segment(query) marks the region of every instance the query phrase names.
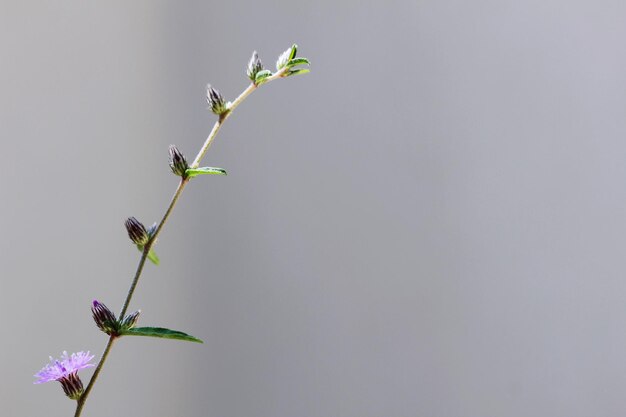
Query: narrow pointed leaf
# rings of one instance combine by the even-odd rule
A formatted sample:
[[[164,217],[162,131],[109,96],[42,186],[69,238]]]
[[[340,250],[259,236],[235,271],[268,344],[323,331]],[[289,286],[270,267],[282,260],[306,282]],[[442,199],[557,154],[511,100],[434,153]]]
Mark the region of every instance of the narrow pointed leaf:
[[[300,68],[302,69],[297,69],[293,70],[293,69],[288,72],[286,76],[290,76],[302,74],[309,73],[310,71],[310,69],[304,68]]]
[[[191,168],[186,170],[186,175],[189,179],[199,175],[227,175],[227,173],[224,169],[220,168],[210,167],[203,167],[199,168]]]
[[[298,57],[300,58],[295,58],[289,61],[286,66],[291,68],[292,67],[298,65],[310,65],[310,63],[308,59],[303,57]]]
[[[147,256],[150,261],[156,265],[158,265],[160,264],[160,260],[158,256],[156,254],[153,249],[150,249],[150,250]],[[144,246],[142,245],[137,245],[137,249],[141,252],[143,252],[144,248]]]
[[[297,49],[297,44],[293,44],[291,48],[288,60],[292,60],[296,57]]]
[[[158,265],[160,264],[160,260],[156,253],[154,252],[151,248],[147,256],[148,258],[153,264]]]
[[[122,331],[119,335],[139,336],[152,337],[187,341],[199,343],[203,343],[203,341],[195,337],[182,332],[160,327],[137,327]]]

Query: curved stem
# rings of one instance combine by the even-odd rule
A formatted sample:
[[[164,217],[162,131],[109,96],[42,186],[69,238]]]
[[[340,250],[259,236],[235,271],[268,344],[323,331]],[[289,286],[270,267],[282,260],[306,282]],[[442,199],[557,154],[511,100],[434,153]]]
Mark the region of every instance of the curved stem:
[[[167,221],[185,187],[189,181],[189,178],[182,178],[176,190],[164,215],[158,225],[154,233],[144,248],[131,284],[118,319],[122,320],[126,313],[140,277],[143,271],[148,254],[155,243],[160,232]],[[227,112],[221,115],[215,124],[196,157],[190,168],[197,168],[215,138],[221,127],[238,105],[245,100],[245,98],[259,87],[252,82],[231,104]],[[84,392],[77,401],[77,405],[74,417],[79,417],[81,413],[88,396],[92,389],[105,362],[111,349],[116,336],[110,336],[109,340],[91,378]],[[281,70],[265,80],[264,84],[275,79],[282,77],[286,70]]]

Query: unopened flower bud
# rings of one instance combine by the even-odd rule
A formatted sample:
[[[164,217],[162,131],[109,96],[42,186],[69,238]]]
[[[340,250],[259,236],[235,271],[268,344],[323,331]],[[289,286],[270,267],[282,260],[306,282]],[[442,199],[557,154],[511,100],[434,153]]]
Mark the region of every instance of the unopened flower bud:
[[[276,64],[276,70],[280,70],[286,66],[289,62],[290,61],[296,57],[297,50],[297,46],[295,43],[292,47],[284,51],[279,57]]]
[[[220,116],[228,111],[228,106],[220,92],[213,87],[209,84],[207,87],[207,102],[212,112],[217,115]]]
[[[186,175],[186,171],[189,167],[187,162],[184,156],[178,149],[175,145],[170,145],[169,150],[169,164],[171,169],[174,174],[178,176],[185,177]]]
[[[250,60],[248,64],[247,71],[247,75],[253,83],[254,81],[255,83],[257,73],[263,70],[263,65],[256,51],[254,51]]]
[[[133,217],[129,217],[125,222],[125,226],[128,232],[129,238],[136,244],[142,246],[146,244],[149,241],[150,237],[146,229],[143,224]]]
[[[141,312],[141,310],[137,310],[137,311],[133,313],[128,315],[122,320],[120,324],[121,330],[127,330],[131,329],[135,326],[138,321],[139,316]]]
[[[96,324],[100,330],[109,335],[117,332],[117,320],[115,314],[105,305],[94,299],[91,310],[93,318]]]

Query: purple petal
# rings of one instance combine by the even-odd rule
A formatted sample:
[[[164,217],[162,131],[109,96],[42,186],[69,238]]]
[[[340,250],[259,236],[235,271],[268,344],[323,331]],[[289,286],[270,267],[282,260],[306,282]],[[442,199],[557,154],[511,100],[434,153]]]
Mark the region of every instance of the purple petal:
[[[88,362],[93,359],[94,355],[90,355],[90,351],[84,352],[72,353],[70,356],[65,350],[60,359],[57,360],[50,357],[50,362],[34,376],[39,379],[34,384],[39,384],[52,381],[57,381],[73,373],[76,373],[82,369],[94,366],[94,365]]]

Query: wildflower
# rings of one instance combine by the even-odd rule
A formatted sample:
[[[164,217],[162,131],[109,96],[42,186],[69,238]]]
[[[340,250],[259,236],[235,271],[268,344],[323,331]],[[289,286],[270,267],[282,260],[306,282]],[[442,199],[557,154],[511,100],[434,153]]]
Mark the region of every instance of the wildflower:
[[[61,384],[66,395],[71,399],[78,400],[83,392],[83,385],[77,374],[79,370],[94,366],[89,362],[93,359],[94,355],[90,355],[90,351],[84,352],[72,353],[70,356],[65,350],[59,360],[50,357],[51,362],[34,376],[39,379],[34,384],[39,384],[52,381],[59,381]]]

